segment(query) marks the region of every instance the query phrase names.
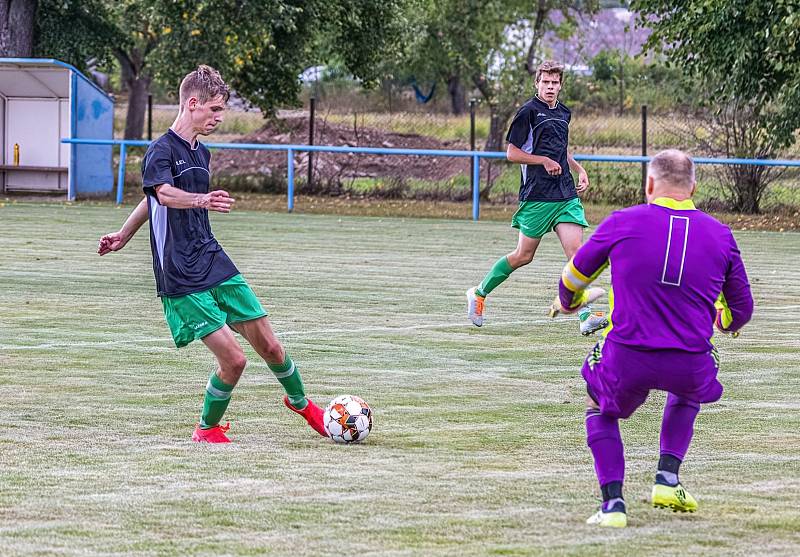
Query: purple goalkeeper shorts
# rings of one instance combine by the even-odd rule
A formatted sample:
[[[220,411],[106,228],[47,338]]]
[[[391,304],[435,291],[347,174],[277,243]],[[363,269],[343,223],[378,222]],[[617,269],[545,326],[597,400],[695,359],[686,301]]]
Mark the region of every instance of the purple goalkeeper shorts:
[[[717,379],[718,365],[716,355],[712,350],[706,353],[690,353],[678,350],[645,351],[633,349],[625,345],[606,340],[602,345],[598,343],[583,364],[582,374],[587,384],[587,392],[598,404],[602,414],[619,418],[627,418],[645,401],[651,389],[663,390],[698,403],[709,403],[720,399],[724,389]]]

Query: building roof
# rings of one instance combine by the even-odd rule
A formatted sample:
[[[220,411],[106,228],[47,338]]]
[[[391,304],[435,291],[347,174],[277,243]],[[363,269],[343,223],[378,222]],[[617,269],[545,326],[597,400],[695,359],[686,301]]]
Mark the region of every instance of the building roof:
[[[82,79],[111,101],[107,93],[98,87],[75,67],[69,64],[52,59],[16,58],[0,58],[0,95],[7,97],[40,98],[69,98],[71,74],[75,74],[78,78]]]

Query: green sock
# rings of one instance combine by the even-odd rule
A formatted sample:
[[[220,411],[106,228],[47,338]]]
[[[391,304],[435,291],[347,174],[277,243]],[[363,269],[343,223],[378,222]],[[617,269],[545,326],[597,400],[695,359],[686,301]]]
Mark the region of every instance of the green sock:
[[[476,294],[485,297],[500,284],[505,281],[514,270],[509,263],[505,256],[498,260],[484,278],[480,285],[476,290]]]
[[[210,375],[207,385],[202,413],[199,426],[203,429],[209,429],[219,424],[224,413],[228,406],[234,385],[229,385],[222,381],[215,372]]]
[[[283,387],[292,406],[300,410],[304,409],[308,405],[301,376],[299,370],[287,353],[283,364],[276,364],[268,363],[268,366]]]

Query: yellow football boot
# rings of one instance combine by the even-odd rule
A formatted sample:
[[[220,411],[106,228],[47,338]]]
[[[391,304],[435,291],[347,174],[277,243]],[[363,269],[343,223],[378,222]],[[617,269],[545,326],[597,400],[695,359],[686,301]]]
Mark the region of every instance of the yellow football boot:
[[[652,505],[657,508],[668,508],[675,512],[695,512],[698,507],[698,502],[685,489],[680,483],[674,486],[655,484],[652,491]]]
[[[588,524],[593,525],[597,525],[602,527],[623,528],[627,526],[627,516],[625,512],[604,512],[600,509],[585,522]]]

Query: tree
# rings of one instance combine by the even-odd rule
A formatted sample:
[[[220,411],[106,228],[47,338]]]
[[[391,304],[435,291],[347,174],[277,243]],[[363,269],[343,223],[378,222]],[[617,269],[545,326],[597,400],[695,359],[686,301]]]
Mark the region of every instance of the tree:
[[[446,82],[451,95],[452,112],[459,112],[463,106],[460,96],[466,84],[477,89],[490,110],[490,132],[485,148],[490,151],[502,148],[502,139],[508,122],[525,96],[533,91],[532,77],[543,56],[541,40],[545,32],[558,26],[569,27],[577,14],[595,11],[597,5],[596,1],[515,0],[432,0],[419,3],[423,14],[419,33],[422,38],[410,51],[411,57],[409,68]],[[558,11],[562,16],[560,23],[554,22],[550,15]]]
[[[755,156],[771,158],[794,143],[796,130],[800,127],[800,6],[795,0],[774,0],[770,2],[755,0],[735,0],[720,3],[713,0],[634,0],[631,8],[640,12],[639,24],[651,27],[653,32],[647,43],[648,47],[663,54],[672,64],[684,68],[685,74],[701,91],[700,102],[711,112],[715,124],[725,131],[720,135],[721,147],[732,157],[750,158]],[[732,167],[733,209],[740,211],[758,213],[765,185],[763,180],[766,173],[744,166]]]
[[[531,96],[534,90],[533,76],[539,63],[545,58],[542,38],[547,30],[557,29],[563,34],[574,30],[574,19],[580,13],[593,13],[598,5],[596,0],[575,0],[571,1],[541,0],[432,0],[418,3],[422,12],[418,44],[409,49],[411,56],[409,67],[419,73],[421,67],[429,77],[441,79],[448,83],[453,111],[458,112],[462,105],[459,97],[461,88],[467,85],[477,90],[489,111],[490,127],[484,150],[503,150],[503,138],[509,121],[525,98]],[[491,163],[487,163],[490,175],[480,196],[487,198],[494,184],[491,178]],[[562,15],[558,21],[551,17],[555,13]]]
[[[302,70],[315,61],[320,35],[329,36],[341,50],[343,62],[352,73],[367,83],[374,82],[377,64],[384,50],[390,49],[402,22],[400,6],[403,0],[383,0],[379,6],[355,0],[263,0],[258,2],[243,0],[176,0],[168,3],[158,0],[89,0],[94,6],[89,10],[82,10],[80,0],[63,0],[57,4],[67,6],[70,14],[83,18],[82,33],[84,44],[102,44],[106,54],[110,53],[119,63],[122,80],[129,93],[125,138],[141,138],[147,98],[153,79],[174,87],[181,77],[200,63],[207,63],[217,68],[238,93],[269,114],[280,104],[296,102],[300,87],[298,77]],[[57,20],[51,20],[40,50],[58,55],[70,62],[84,62],[73,57],[86,53],[58,37],[73,37],[75,21],[59,26]]]
[[[30,57],[33,51],[34,29],[35,16],[38,4],[37,0],[0,0],[0,57]]]
[[[110,45],[118,44],[125,39],[114,25],[109,20],[109,14],[101,0],[40,0],[39,7],[34,24],[34,44],[33,55],[37,57],[53,57],[70,63],[82,71],[87,69],[90,60],[97,65],[109,65],[113,58]]]

